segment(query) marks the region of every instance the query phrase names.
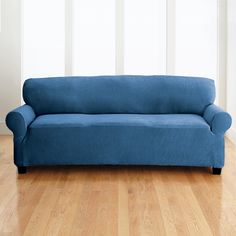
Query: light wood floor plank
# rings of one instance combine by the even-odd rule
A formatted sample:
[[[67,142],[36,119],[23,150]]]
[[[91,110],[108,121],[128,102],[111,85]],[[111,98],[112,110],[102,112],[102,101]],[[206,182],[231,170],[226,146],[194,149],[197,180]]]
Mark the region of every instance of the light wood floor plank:
[[[156,194],[154,186],[152,181],[152,177],[149,171],[142,168],[138,168],[132,172],[128,171],[128,181],[129,207],[130,229],[130,235],[165,235],[165,232],[163,218],[160,211],[160,205],[158,199],[156,198]]]
[[[129,236],[129,217],[128,200],[129,196],[128,198],[127,179],[127,175],[126,171],[122,170],[120,170],[119,177],[119,187],[118,192],[119,196],[118,205],[119,210],[118,221],[118,235],[121,236]]]

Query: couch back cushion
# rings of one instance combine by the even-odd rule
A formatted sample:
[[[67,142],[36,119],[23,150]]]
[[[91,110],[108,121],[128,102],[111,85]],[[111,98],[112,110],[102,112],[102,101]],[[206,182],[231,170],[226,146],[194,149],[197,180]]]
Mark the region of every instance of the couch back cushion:
[[[208,105],[213,103],[215,98],[215,90],[214,81],[206,78],[171,76],[95,76],[93,77],[65,77],[51,78],[29,79],[25,81],[23,89],[23,96],[25,103],[31,106],[37,115],[61,113],[75,113],[98,114],[114,113],[145,114],[184,114],[188,113],[197,114],[202,114],[204,110]]]

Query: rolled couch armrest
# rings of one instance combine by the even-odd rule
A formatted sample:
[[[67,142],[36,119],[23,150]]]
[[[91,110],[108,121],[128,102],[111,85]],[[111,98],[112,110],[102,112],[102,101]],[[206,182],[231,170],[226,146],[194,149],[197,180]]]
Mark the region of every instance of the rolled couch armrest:
[[[212,104],[207,107],[203,115],[204,119],[206,120],[210,127],[212,132],[216,134],[224,135],[225,132],[230,128],[232,121],[231,117],[228,113],[224,111],[219,107],[214,104]]]
[[[27,105],[22,105],[24,106],[21,106],[8,113],[8,114],[6,117],[6,124],[9,129],[13,132],[14,136],[14,141],[22,141],[26,134],[27,130],[28,127],[35,118],[36,116],[31,106]]]

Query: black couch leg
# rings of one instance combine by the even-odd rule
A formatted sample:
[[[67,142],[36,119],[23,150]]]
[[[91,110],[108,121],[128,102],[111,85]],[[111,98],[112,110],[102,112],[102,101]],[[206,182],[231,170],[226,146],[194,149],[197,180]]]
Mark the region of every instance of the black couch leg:
[[[215,167],[212,168],[213,174],[214,175],[221,175],[221,172],[222,168],[213,168]]]
[[[26,174],[27,172],[27,167],[21,166],[16,167],[18,168],[18,174]]]

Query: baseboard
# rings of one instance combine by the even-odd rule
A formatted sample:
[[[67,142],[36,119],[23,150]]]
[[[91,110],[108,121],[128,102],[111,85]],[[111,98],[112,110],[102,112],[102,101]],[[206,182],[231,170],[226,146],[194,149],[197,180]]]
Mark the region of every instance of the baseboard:
[[[4,121],[0,121],[0,135],[7,135],[11,134],[10,130],[7,128]]]
[[[235,144],[233,145],[236,145],[236,130],[232,128],[227,132],[226,136]]]

